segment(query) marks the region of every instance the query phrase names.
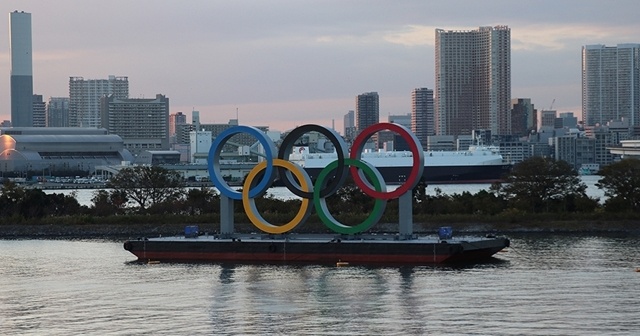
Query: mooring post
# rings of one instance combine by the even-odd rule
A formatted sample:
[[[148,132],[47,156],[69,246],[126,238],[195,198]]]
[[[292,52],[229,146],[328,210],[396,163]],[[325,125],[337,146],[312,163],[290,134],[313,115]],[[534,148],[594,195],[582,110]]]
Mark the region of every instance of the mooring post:
[[[234,233],[234,200],[224,195],[220,195],[220,233],[223,235],[229,235]]]
[[[410,189],[409,191],[401,195],[398,200],[399,206],[399,219],[399,234],[402,239],[408,239],[413,235],[412,206],[413,193]]]

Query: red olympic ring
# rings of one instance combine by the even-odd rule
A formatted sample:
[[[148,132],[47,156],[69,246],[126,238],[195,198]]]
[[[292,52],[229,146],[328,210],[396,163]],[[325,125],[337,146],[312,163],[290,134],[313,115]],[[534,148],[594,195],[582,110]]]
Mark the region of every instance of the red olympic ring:
[[[424,168],[424,154],[421,143],[413,133],[405,127],[401,125],[393,123],[380,123],[369,126],[358,134],[352,145],[350,155],[350,159],[361,160],[363,149],[368,139],[377,132],[384,130],[390,130],[400,135],[409,146],[413,156],[413,165],[410,173],[405,183],[393,191],[389,192],[383,191],[377,191],[368,183],[361,170],[354,166],[350,166],[350,171],[356,185],[367,195],[374,198],[388,200],[398,198],[405,193],[413,189],[417,184],[422,176]]]

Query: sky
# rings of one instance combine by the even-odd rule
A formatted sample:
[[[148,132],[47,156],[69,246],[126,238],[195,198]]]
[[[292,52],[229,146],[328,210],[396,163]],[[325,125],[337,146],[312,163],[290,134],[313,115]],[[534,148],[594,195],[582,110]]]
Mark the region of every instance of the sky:
[[[308,123],[332,126],[343,132],[343,116],[350,110],[355,110],[355,97],[361,93],[375,91],[380,95],[380,119],[385,122],[390,115],[411,113],[411,91],[416,87],[435,87],[435,28],[474,30],[481,26],[508,25],[511,29],[511,77],[513,98],[531,98],[537,110],[553,108],[561,112],[572,112],[581,117],[581,47],[590,44],[640,43],[640,0],[567,0],[401,1],[316,1],[294,0],[251,1],[77,0],[2,0],[0,9],[0,79],[0,120],[10,120],[10,86],[9,13],[16,10],[32,13],[34,93],[49,97],[68,96],[68,77],[80,76],[86,79],[102,79],[112,75],[129,77],[130,98],[150,98],[162,93],[169,98],[171,114],[182,110],[190,119],[192,110],[200,111],[201,123],[226,123],[237,116],[241,125],[268,126],[273,130],[283,131]]]

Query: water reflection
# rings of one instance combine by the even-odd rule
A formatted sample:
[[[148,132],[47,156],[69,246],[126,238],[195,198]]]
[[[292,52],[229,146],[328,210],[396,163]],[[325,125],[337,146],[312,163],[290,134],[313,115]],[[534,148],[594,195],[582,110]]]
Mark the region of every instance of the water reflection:
[[[505,253],[500,253],[489,263],[456,266],[382,267],[342,267],[302,265],[164,264],[131,263],[134,257],[122,249],[121,243],[100,241],[0,241],[0,332],[4,334],[312,334],[386,335],[469,334],[477,333],[493,335],[516,334],[536,335],[561,334],[636,334],[640,329],[637,313],[640,309],[639,273],[633,272],[640,263],[640,240],[637,236],[543,235],[511,235],[512,247]]]

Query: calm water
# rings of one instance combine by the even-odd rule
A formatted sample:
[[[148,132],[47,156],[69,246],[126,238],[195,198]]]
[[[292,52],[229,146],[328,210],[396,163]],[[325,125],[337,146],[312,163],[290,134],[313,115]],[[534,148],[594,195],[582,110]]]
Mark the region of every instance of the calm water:
[[[265,335],[269,334],[358,335],[410,335],[443,334],[501,335],[640,335],[640,272],[634,272],[640,264],[640,237],[544,236],[511,236],[513,249],[498,254],[494,263],[454,268],[446,267],[365,268],[361,267],[227,265],[207,264],[131,264],[134,257],[122,249],[122,242],[107,241],[0,240],[0,335]]]

